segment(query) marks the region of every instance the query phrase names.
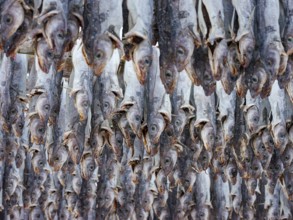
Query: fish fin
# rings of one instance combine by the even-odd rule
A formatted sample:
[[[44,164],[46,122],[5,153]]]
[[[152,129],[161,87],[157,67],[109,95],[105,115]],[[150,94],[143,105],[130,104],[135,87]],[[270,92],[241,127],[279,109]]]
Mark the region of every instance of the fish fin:
[[[139,44],[141,41],[149,39],[148,38],[148,31],[144,28],[143,21],[140,20],[142,19],[137,19],[137,21],[133,28],[126,33],[125,36],[128,39],[126,40],[132,44]]]
[[[81,27],[83,28],[84,26],[84,20],[83,15],[79,14],[81,13],[75,12],[73,11],[72,13],[75,18],[79,21]]]
[[[124,51],[123,47],[124,49],[122,42],[119,38],[115,33],[113,29],[112,31],[109,27],[109,29],[106,33],[111,40],[115,48],[117,48],[121,50],[122,52],[122,56],[124,56]]]

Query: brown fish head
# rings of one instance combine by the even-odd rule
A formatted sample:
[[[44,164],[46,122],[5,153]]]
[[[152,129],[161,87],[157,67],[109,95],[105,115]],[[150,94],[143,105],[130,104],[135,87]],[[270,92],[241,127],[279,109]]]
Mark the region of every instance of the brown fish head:
[[[17,142],[13,138],[9,138],[8,140],[7,138],[6,147],[5,157],[6,159],[6,163],[11,164],[15,161],[15,157],[17,153],[17,151],[19,147]]]
[[[87,180],[91,177],[95,169],[95,163],[93,157],[90,155],[86,156],[85,158],[84,155],[81,161],[81,169],[82,177]]]
[[[194,170],[190,169],[188,170],[190,171],[188,171],[186,176],[185,177],[182,181],[184,183],[182,183],[185,190],[185,192],[191,193],[196,180],[196,172]]]
[[[83,90],[80,90],[76,92],[74,96],[75,98],[75,105],[80,117],[80,120],[83,121],[87,120],[89,107],[90,107],[90,103],[89,96],[87,92]]]
[[[97,76],[101,75],[107,64],[111,58],[113,53],[114,47],[114,46],[110,38],[106,35],[101,35],[95,40],[94,45],[93,51],[94,51],[92,62],[89,62],[90,60],[87,61],[90,66],[92,66],[95,75]]]
[[[65,22],[63,16],[60,14],[56,14],[58,15],[53,16],[47,21],[45,25],[44,30],[46,34],[46,40],[49,47],[55,51],[55,54],[59,55],[61,58],[64,52],[64,47],[67,39],[66,38],[67,30],[65,30]]]
[[[147,76],[148,71],[149,72],[151,64],[152,64],[152,46],[148,40],[144,40],[135,46],[133,53],[133,57],[132,57],[136,74],[138,79],[141,84],[144,84]]]
[[[273,137],[275,145],[275,147],[281,151],[281,153],[282,153],[286,146],[289,140],[287,131],[285,126],[279,123],[280,124],[278,124],[272,128]]]
[[[42,93],[38,98],[36,102],[36,104],[35,108],[39,116],[41,121],[47,121],[49,117],[50,111],[50,104],[49,95],[46,93]]]
[[[140,130],[142,122],[143,116],[143,111],[138,105],[134,105],[127,111],[126,116],[126,117],[132,130],[137,136],[141,138],[141,130]]]
[[[31,204],[32,206],[36,206],[38,205],[38,201],[41,196],[41,192],[39,188],[37,187],[35,187],[33,191],[31,193],[31,200],[30,198]]]
[[[262,153],[266,151],[266,148],[262,141],[262,139],[261,135],[258,135],[253,138],[252,139],[252,145],[251,145],[253,150],[256,157],[259,158],[260,158]]]
[[[256,106],[252,105],[254,106],[251,106],[247,109],[246,110],[245,114],[246,122],[250,131],[251,132],[253,133],[254,132],[258,129],[259,125],[260,115],[259,110]]]
[[[60,146],[53,154],[53,164],[52,164],[54,171],[58,171],[61,170],[61,169],[66,162],[68,158],[68,154],[67,150],[64,146]]]
[[[23,23],[25,14],[21,2],[17,1],[8,0],[3,3],[1,14],[1,21],[0,25],[1,37],[0,41],[1,41],[3,45],[4,45],[7,40],[14,34],[21,25]]]
[[[161,114],[157,114],[155,115],[151,115],[148,121],[149,121],[148,126],[148,136],[151,144],[157,144],[159,141],[161,135],[166,125],[166,123],[164,118]]]
[[[81,158],[82,154],[82,147],[80,141],[79,142],[78,138],[75,133],[70,131],[68,135],[65,134],[64,137],[64,144],[67,148],[68,149],[68,153],[70,157],[75,164],[78,164]]]
[[[46,164],[46,160],[43,154],[44,153],[39,152],[41,153],[39,153],[32,158],[31,161],[33,169],[36,174],[40,174],[43,170],[44,169]]]
[[[286,168],[290,166],[293,160],[293,152],[292,143],[288,143],[290,144],[287,144],[286,148],[282,155],[281,156],[283,163],[284,167]]]
[[[285,38],[284,46],[288,55],[291,55],[293,52],[293,34],[291,29],[291,33],[286,33]]]
[[[163,58],[161,53],[160,55],[160,77],[167,93],[170,94],[172,94],[177,84],[178,72],[175,65],[171,63],[167,60],[164,60],[164,56]]]
[[[242,37],[239,42],[240,60],[241,65],[245,68],[247,68],[249,65],[253,57],[253,54],[255,46],[255,39],[248,35],[246,35]]]
[[[279,75],[277,76],[278,84],[281,90],[282,89],[283,89],[287,87],[292,78],[293,70],[293,61],[291,57],[289,57],[286,69],[284,73],[285,74]]]
[[[240,73],[240,67],[241,65],[240,60],[240,56],[238,52],[238,49],[236,44],[232,44],[229,46],[228,57],[228,64],[230,71],[233,76],[238,76]]]
[[[180,72],[184,70],[186,66],[190,61],[195,47],[194,40],[190,33],[189,34],[189,29],[183,29],[178,35],[176,38],[176,44],[175,42],[176,47],[175,52],[175,59],[177,71]]]
[[[31,117],[30,122],[30,123],[31,141],[36,144],[42,144],[44,142],[44,138],[46,129],[46,125],[44,121],[41,121],[38,115],[35,115]]]
[[[204,146],[207,151],[212,151],[213,147],[214,149],[215,141],[215,132],[214,128],[210,122],[204,124],[201,130],[201,138],[203,142]]]

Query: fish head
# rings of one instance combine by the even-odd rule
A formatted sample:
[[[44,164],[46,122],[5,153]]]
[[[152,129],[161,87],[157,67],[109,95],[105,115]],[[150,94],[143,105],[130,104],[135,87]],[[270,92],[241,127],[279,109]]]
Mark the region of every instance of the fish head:
[[[125,206],[121,207],[118,211],[119,220],[120,219],[131,219],[132,215],[133,216],[135,208],[134,202],[129,201],[129,202],[126,203]]]
[[[202,84],[201,85],[204,91],[206,96],[209,96],[215,91],[216,87],[216,81],[215,81],[210,67],[209,64],[206,63],[205,66],[206,67],[202,74],[202,81],[201,79]]]
[[[19,114],[16,120],[12,125],[12,128],[14,133],[16,137],[21,137],[22,135],[25,122],[24,114],[22,111],[20,115]]]
[[[50,69],[50,66],[54,63],[56,59],[56,55],[53,49],[51,49],[44,38],[40,38],[36,43],[36,54],[38,59],[38,63],[40,68],[43,72],[48,73]]]
[[[65,30],[65,22],[62,15],[61,14],[57,14],[57,15],[51,17],[46,23],[44,31],[45,31],[47,39],[46,39],[48,46],[49,44],[50,49],[53,49],[58,56],[61,57],[63,56],[65,43],[67,42],[66,36],[67,32],[67,30]]]
[[[186,30],[182,30],[178,35],[176,38],[175,47],[175,59],[177,71],[179,72],[183,71],[188,63],[190,62],[194,49],[195,46],[193,37],[187,32],[186,34]]]
[[[210,152],[205,149],[202,150],[197,162],[197,168],[199,172],[203,171],[207,169],[208,169],[209,165],[210,165],[212,156],[211,152]]]
[[[64,146],[60,146],[56,151],[57,152],[53,153],[53,167],[54,171],[58,171],[61,170],[61,169],[66,162],[68,158],[68,153],[65,147]]]
[[[256,68],[252,74],[249,81],[249,88],[252,98],[254,98],[260,94],[267,80],[267,74],[265,70],[262,66],[258,65],[260,66],[254,67]]]
[[[164,171],[166,176],[172,171],[176,164],[178,155],[177,156],[177,151],[174,149],[170,148],[166,151],[168,152],[164,152],[163,157],[160,161],[161,165],[161,167]]]
[[[253,54],[255,46],[255,39],[247,35],[241,38],[239,42],[240,60],[241,65],[245,68],[247,68],[249,65],[253,57]]]
[[[69,52],[73,48],[74,44],[76,41],[78,37],[79,31],[79,25],[77,19],[74,19],[72,18],[67,21],[68,30],[67,28],[67,34],[66,36],[67,40],[65,50],[65,52]]]
[[[93,172],[94,172],[95,168],[95,164],[94,160],[92,156],[88,156],[84,158],[82,158],[81,163],[81,171],[83,178],[87,179],[87,180],[91,177]]]
[[[142,198],[142,208],[147,212],[148,212],[152,209],[152,205],[154,200],[154,196],[152,192],[148,190],[146,191],[145,192]]]
[[[45,218],[42,211],[40,207],[36,206],[30,211],[29,215],[29,219],[44,220]]]
[[[140,208],[138,208],[135,210],[136,214],[136,219],[143,220],[147,220],[149,215],[149,213],[142,208],[138,207]]]
[[[224,133],[224,140],[227,144],[228,143],[233,139],[234,135],[234,130],[235,120],[233,115],[232,118],[229,114],[227,118],[226,116],[224,121],[223,119],[222,122]]]
[[[261,159],[259,159],[255,157],[254,157],[252,161],[249,170],[250,168],[250,175],[251,177],[256,179],[261,177],[262,172],[263,170],[262,171],[262,166],[260,160]]]
[[[234,89],[235,88],[238,77],[237,75],[233,75],[230,70],[230,69],[225,66],[223,69],[221,78],[221,82],[225,92],[229,95],[231,94]]]
[[[277,45],[273,44],[269,44],[269,46],[267,47],[264,55],[265,67],[268,73],[272,79],[275,79],[276,75],[279,73],[279,69],[281,64],[281,60],[280,51]]]
[[[292,143],[288,143],[290,144],[287,144],[286,148],[282,155],[281,156],[285,169],[286,168],[290,166],[293,160],[293,152]]]
[[[7,181],[6,189],[5,190],[8,194],[9,196],[13,195],[13,194],[15,191],[17,187],[18,183],[18,181],[16,177],[14,176],[12,176],[12,178],[10,174],[10,179]]]
[[[15,156],[15,160],[16,166],[17,168],[21,167],[24,162],[25,158],[26,158],[25,149],[23,147],[19,147]]]
[[[114,49],[114,47],[110,38],[106,35],[101,35],[95,40],[94,45],[94,49],[93,47],[94,52],[92,60],[92,63],[87,62],[93,67],[94,73],[97,76],[101,75],[110,59],[111,59]]]
[[[272,137],[272,136],[268,130],[265,130],[262,134],[262,141],[267,151],[271,154],[272,154],[275,147],[274,141]]]
[[[213,62],[212,72],[215,80],[220,80],[222,75],[223,70],[224,71],[226,63],[227,63],[228,49],[227,43],[225,39],[224,39],[220,41],[216,46],[213,53]]]
[[[109,160],[111,161],[107,161],[107,175],[109,180],[115,178],[117,176],[117,172],[119,169],[119,165],[117,161],[115,160]]]
[[[286,50],[288,55],[291,55],[293,52],[293,33],[287,33],[284,40],[285,40],[284,45],[284,46]]]
[[[90,104],[89,97],[89,96],[87,92],[83,90],[80,90],[75,93],[75,102],[76,108],[79,114],[81,122],[87,120],[88,112]]]
[[[178,72],[175,65],[171,63],[167,60],[164,60],[164,57],[161,56],[164,54],[160,54],[160,77],[164,85],[165,89],[168,94],[172,94],[177,84]]]
[[[31,204],[34,205],[38,204],[38,201],[41,196],[41,191],[37,186],[31,193]]]
[[[72,180],[72,185],[73,189],[76,193],[77,194],[79,195],[81,191],[82,184],[82,180],[81,176],[74,176]]]
[[[32,119],[31,117],[30,123],[31,141],[36,144],[42,144],[44,142],[44,138],[46,129],[46,125],[44,121],[41,121],[38,115],[35,115]]]
[[[105,92],[107,93],[103,93],[102,98],[103,99],[101,107],[103,114],[105,118],[109,118],[113,113],[115,109],[116,103],[116,99],[115,95],[111,92]]]
[[[114,190],[110,187],[107,187],[104,193],[102,205],[101,205],[102,207],[107,209],[111,207],[113,203],[115,198],[115,194]]]
[[[33,169],[36,174],[40,174],[41,170],[42,172],[46,164],[44,163],[46,163],[46,159],[45,159],[43,154],[41,152],[39,153],[32,158],[31,161],[33,168]]]
[[[36,102],[36,104],[35,108],[39,116],[41,121],[47,121],[48,117],[49,119],[50,109],[50,102],[49,97],[47,93],[42,93],[38,98]]]
[[[210,208],[206,205],[199,205],[201,206],[197,207],[196,214],[197,219],[202,220],[206,220],[210,219]]]
[[[134,105],[127,111],[126,116],[126,117],[129,123],[129,125],[134,133],[139,137],[141,137],[141,130],[140,130],[143,117],[142,112],[143,114],[143,110],[142,109],[137,106],[139,105]]]
[[[238,173],[237,166],[236,162],[233,160],[234,161],[229,161],[228,165],[226,167],[226,174],[229,181],[232,185],[235,185],[237,181],[237,177]]]
[[[174,133],[176,137],[180,137],[183,131],[187,121],[187,117],[185,112],[183,112],[185,111],[181,109],[179,110],[177,115],[173,116],[172,121],[173,126],[174,130]]]
[[[161,135],[166,125],[166,123],[164,118],[161,114],[157,114],[155,115],[151,115],[149,119],[148,128],[148,133],[149,139],[152,145],[153,144],[157,144],[159,141]]]
[[[240,62],[240,58],[237,47],[235,44],[234,44],[229,47],[228,56],[228,64],[230,71],[233,76],[237,76],[241,73],[239,71],[240,69],[241,64]]]
[[[0,160],[1,162],[5,160],[6,155],[5,148],[6,147],[2,142],[0,145]]]
[[[252,106],[248,108],[245,114],[247,124],[250,131],[251,132],[255,132],[257,129],[259,125],[260,118],[260,114],[258,108],[256,106]]]
[[[65,137],[64,138],[64,145],[67,147],[69,155],[72,160],[75,164],[78,164],[81,158],[82,154],[82,145],[81,147],[78,138],[74,133],[72,133]]]
[[[149,41],[148,40],[144,40],[137,45],[136,46],[133,52],[133,57],[132,57],[135,70],[136,74],[138,79],[141,84],[144,84],[147,76],[148,71],[149,72],[152,62],[152,56],[153,52],[152,51],[152,47]]]
[[[215,141],[215,132],[213,127],[211,123],[205,123],[201,130],[201,138],[203,142],[204,146],[207,151],[212,151],[213,147],[214,149]]]
[[[185,177],[183,181],[183,186],[186,192],[192,193],[191,192],[196,180],[196,175],[195,171],[194,171],[191,169],[190,169]]]
[[[2,42],[3,46],[7,40],[14,34],[21,25],[23,23],[25,15],[21,2],[9,0],[4,2],[2,7],[0,25],[1,37],[0,41]]]
[[[275,146],[277,149],[281,149],[281,150],[285,148],[289,140],[287,131],[285,126],[279,123],[275,126],[274,126],[272,130],[273,134],[273,138],[274,140]]]

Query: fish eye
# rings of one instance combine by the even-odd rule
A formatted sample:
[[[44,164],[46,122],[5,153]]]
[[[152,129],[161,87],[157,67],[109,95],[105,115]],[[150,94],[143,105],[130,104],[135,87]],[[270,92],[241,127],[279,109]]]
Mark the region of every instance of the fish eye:
[[[257,116],[253,118],[254,123],[255,122],[258,122],[259,120],[259,116],[258,118]]]
[[[58,38],[63,39],[64,39],[64,34],[61,32],[60,31],[57,35]]]
[[[11,110],[11,114],[15,114],[17,112],[15,108],[12,108]]]
[[[94,167],[92,164],[89,168],[91,172],[94,168]]]
[[[83,104],[84,107],[88,107],[88,101],[84,101]]]
[[[13,17],[10,15],[6,15],[4,18],[4,22],[9,25],[12,24],[13,20]]]
[[[258,167],[256,166],[253,168],[256,172],[258,169]]]
[[[23,123],[19,123],[18,126],[21,130],[23,127]]]
[[[136,121],[140,121],[140,115],[135,115],[135,119]]]
[[[56,163],[57,162],[59,161],[59,157],[57,156],[55,159]]]
[[[51,59],[54,58],[54,55],[52,51],[48,51],[47,53],[47,57]]]
[[[181,124],[181,121],[179,119],[175,121],[175,125],[178,126],[182,125]]]
[[[38,131],[40,133],[44,133],[44,129],[43,128],[39,128]]]
[[[183,48],[179,47],[177,50],[177,53],[179,56],[184,55],[184,51]]]
[[[252,78],[252,82],[256,84],[257,82],[258,84],[258,77],[254,75]]]
[[[109,107],[109,103],[107,102],[104,103],[104,108],[108,108]]]
[[[51,105],[47,104],[44,106],[45,110],[49,110],[50,106]]]
[[[101,59],[103,56],[103,52],[99,51],[96,53],[96,58],[99,59]]]
[[[268,67],[269,66],[273,66],[274,62],[273,63],[273,59],[268,59],[267,62]]]
[[[151,60],[149,58],[145,58],[144,62],[148,67],[151,63]]]
[[[44,165],[42,160],[41,162],[40,160],[39,165],[42,166]]]
[[[165,161],[165,163],[169,163],[170,162],[169,158],[166,158]]]
[[[167,70],[165,73],[165,77],[167,78],[171,78],[172,76],[172,75],[171,71]]]
[[[155,132],[157,129],[156,125],[152,125],[150,129],[151,129],[152,132]]]
[[[260,148],[265,149],[265,146],[263,145],[260,146],[262,147]]]
[[[251,159],[247,158],[245,159],[248,164],[250,161],[250,160]]]
[[[289,160],[290,158],[287,154],[285,157],[285,160]]]

